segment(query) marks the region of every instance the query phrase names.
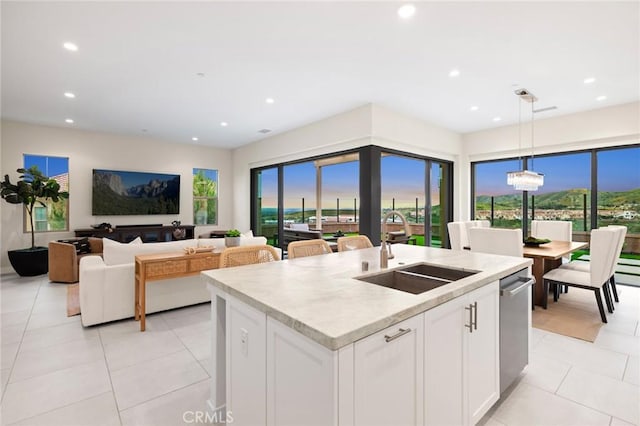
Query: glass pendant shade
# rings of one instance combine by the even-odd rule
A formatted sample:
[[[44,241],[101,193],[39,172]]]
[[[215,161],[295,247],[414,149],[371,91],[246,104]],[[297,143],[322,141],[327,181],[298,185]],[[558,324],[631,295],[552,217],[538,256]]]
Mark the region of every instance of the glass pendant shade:
[[[525,170],[523,162],[523,169],[518,171],[507,172],[507,184],[513,186],[515,190],[530,191],[537,191],[539,187],[544,185],[544,175],[531,170]],[[521,158],[521,134],[522,130],[521,113],[521,106],[522,100],[531,104],[531,163],[533,166],[534,150],[534,104],[537,99],[533,94],[524,89],[519,89],[514,92],[519,98],[519,118],[518,122],[519,144],[519,161]]]
[[[538,173],[534,171],[524,170],[519,171],[507,172],[507,184],[515,187],[513,188],[517,190],[530,191],[537,191],[539,186],[543,186],[544,182],[544,175]]]

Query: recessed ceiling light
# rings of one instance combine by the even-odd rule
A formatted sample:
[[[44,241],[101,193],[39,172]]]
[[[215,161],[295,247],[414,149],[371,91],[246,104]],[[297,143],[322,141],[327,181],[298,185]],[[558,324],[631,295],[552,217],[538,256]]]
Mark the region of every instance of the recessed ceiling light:
[[[409,3],[398,8],[397,13],[400,18],[404,19],[408,19],[414,16],[416,11],[416,7],[413,4]]]
[[[501,117],[497,116],[499,117],[494,117],[493,120],[494,122],[498,122],[501,121]]]
[[[607,96],[603,95],[599,96],[595,99],[598,101],[603,101],[607,99]]]
[[[594,83],[597,80],[593,77],[588,77],[590,78],[585,78],[583,81],[583,83],[587,85],[590,84]]]
[[[78,47],[76,44],[69,42],[65,42],[63,45],[64,48],[70,51],[78,51]]]
[[[220,126],[225,127],[229,126],[228,125],[228,123],[223,121],[223,122],[220,123]]]
[[[69,118],[65,119],[65,122],[69,124],[73,124],[74,122],[74,120],[72,119]]]
[[[274,99],[269,97],[270,98],[266,98],[265,101],[268,104],[272,104],[276,101]]]
[[[449,73],[449,77],[458,77],[460,75],[460,71],[457,69],[452,69]]]
[[[74,93],[70,92],[65,92],[64,95],[67,99],[68,98],[72,99],[76,97]]]
[[[200,77],[204,77],[205,75],[206,74],[202,72],[198,72],[197,74],[196,72],[196,76]]]
[[[470,111],[478,111],[479,109],[479,107],[477,106],[471,106],[470,109]]]
[[[192,139],[191,137],[192,141],[197,141],[200,139],[197,137],[192,137]]]

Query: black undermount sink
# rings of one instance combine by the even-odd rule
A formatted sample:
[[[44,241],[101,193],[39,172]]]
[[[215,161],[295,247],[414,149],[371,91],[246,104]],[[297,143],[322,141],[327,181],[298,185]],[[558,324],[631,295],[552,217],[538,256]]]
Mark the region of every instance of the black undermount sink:
[[[419,294],[431,290],[458,280],[478,273],[478,271],[467,271],[421,263],[384,272],[379,274],[356,278],[359,280],[378,285],[414,294]]]

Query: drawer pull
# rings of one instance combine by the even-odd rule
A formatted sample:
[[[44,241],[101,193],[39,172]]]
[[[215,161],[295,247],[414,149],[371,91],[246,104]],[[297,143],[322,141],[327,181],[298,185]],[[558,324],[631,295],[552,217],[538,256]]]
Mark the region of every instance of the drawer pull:
[[[410,332],[411,332],[411,328],[408,328],[404,329],[400,328],[398,332],[395,334],[391,336],[386,335],[384,336],[385,340],[387,343],[392,341]]]

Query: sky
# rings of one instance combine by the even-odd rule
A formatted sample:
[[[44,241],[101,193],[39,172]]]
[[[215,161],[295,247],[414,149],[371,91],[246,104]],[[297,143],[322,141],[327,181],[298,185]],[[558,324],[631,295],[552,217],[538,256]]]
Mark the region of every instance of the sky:
[[[591,153],[585,152],[571,154],[540,157],[534,157],[533,167],[534,171],[544,174],[544,185],[538,190],[539,194],[555,192],[569,189],[590,188]],[[598,191],[626,191],[640,187],[640,146],[631,148],[601,151],[597,153],[598,167]],[[499,195],[520,193],[506,184],[506,172],[522,169],[517,160],[499,161],[476,164],[476,195]]]
[[[47,177],[51,177],[69,172],[68,157],[52,157],[24,154],[24,164],[25,168],[28,168],[35,164],[41,172]]]
[[[382,160],[382,198],[390,203],[391,198],[396,198],[396,206],[415,206],[415,198],[419,197],[419,203],[424,206],[424,185],[425,161],[397,156],[385,156]],[[322,181],[323,207],[328,208],[336,207],[336,198],[340,198],[341,207],[350,208],[353,204],[353,198],[359,198],[359,161],[323,166]],[[315,207],[315,192],[316,172],[313,161],[284,166],[284,180],[285,208],[301,207],[301,198],[305,197],[305,209]],[[277,169],[269,169],[262,172],[262,206],[267,207],[275,207],[277,203]],[[438,204],[438,188],[439,166],[435,165],[436,174],[432,174],[432,188],[435,204]]]

